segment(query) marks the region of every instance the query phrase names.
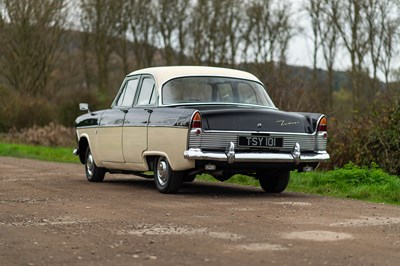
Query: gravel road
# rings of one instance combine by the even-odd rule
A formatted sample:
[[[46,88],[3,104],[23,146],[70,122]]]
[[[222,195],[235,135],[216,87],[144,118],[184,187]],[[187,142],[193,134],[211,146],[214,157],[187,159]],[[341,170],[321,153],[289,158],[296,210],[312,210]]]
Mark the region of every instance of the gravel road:
[[[261,189],[220,183],[195,182],[186,184],[178,195],[164,195],[156,191],[152,180],[134,176],[106,175],[104,183],[90,183],[85,180],[83,165],[53,163],[31,160],[0,157],[0,265],[274,265],[400,265],[400,207],[287,192],[277,195],[265,194]]]

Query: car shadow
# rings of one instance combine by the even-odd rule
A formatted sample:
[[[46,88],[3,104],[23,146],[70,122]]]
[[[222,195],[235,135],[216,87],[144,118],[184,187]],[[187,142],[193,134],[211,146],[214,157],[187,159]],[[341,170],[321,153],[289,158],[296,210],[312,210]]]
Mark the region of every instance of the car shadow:
[[[190,196],[197,197],[225,197],[238,198],[243,197],[274,198],[297,199],[305,199],[311,197],[311,195],[293,192],[271,193],[265,193],[262,189],[258,187],[239,185],[229,183],[217,182],[211,182],[196,180],[193,182],[184,182],[182,187],[176,195],[183,195],[186,197]],[[107,176],[103,183],[104,185],[108,185],[128,187],[134,187],[138,189],[146,190],[152,193],[160,194],[156,189],[153,179],[148,179],[137,177],[119,177],[107,178]]]

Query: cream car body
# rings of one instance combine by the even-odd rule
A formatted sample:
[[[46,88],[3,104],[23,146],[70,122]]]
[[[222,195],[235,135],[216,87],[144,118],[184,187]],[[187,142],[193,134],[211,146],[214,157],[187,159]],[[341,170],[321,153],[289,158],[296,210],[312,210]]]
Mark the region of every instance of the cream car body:
[[[130,73],[124,80],[110,109],[90,112],[87,105],[82,104],[81,109],[89,112],[77,118],[76,127],[78,146],[75,152],[85,166],[87,178],[91,181],[102,181],[106,172],[138,173],[153,170],[157,188],[162,192],[168,193],[177,192],[183,181],[192,181],[197,173],[207,172],[223,181],[236,173],[243,173],[257,177],[262,182],[271,182],[276,179],[282,181],[274,188],[266,189],[266,184],[262,187],[268,192],[281,192],[287,185],[289,171],[295,169],[313,169],[321,162],[330,159],[326,149],[326,117],[321,114],[283,112],[277,109],[268,96],[262,83],[253,75],[247,72],[229,69],[209,67],[191,67],[160,67],[143,69]]]

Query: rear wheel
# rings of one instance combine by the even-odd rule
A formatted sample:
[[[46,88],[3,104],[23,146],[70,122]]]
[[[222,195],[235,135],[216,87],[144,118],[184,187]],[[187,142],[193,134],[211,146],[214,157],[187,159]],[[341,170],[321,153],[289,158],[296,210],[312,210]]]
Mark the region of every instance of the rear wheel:
[[[259,182],[264,191],[268,193],[279,193],[283,192],[286,188],[289,182],[290,175],[290,171],[284,170],[280,171],[276,171],[266,172],[257,173],[257,177],[259,178]]]
[[[86,152],[85,169],[87,179],[91,182],[101,182],[105,179],[104,178],[106,172],[106,169],[104,168],[97,167],[94,161],[94,159],[89,147],[88,147]]]
[[[158,160],[155,160],[154,171],[154,178],[156,187],[159,192],[163,193],[172,194],[178,192],[182,184],[184,171],[173,171],[171,168],[167,158],[163,157],[159,157]]]

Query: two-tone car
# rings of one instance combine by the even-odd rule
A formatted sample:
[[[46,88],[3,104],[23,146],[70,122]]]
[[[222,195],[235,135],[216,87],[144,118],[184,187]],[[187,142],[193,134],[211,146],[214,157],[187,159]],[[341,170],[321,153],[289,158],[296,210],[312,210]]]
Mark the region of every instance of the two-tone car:
[[[277,109],[268,95],[265,86],[258,78],[247,72],[223,68],[192,66],[177,66],[148,68],[132,72],[125,77],[110,109],[91,112],[86,104],[80,104],[80,109],[88,112],[76,119],[76,131],[78,146],[74,151],[84,165],[87,179],[92,182],[103,182],[106,172],[113,173],[138,174],[153,171],[156,188],[163,193],[175,193],[180,189],[183,182],[193,181],[197,174],[207,173],[222,181],[226,180],[236,174],[242,174],[258,179],[261,186],[266,192],[279,193],[285,190],[288,184],[291,170],[308,171],[317,167],[319,163],[330,159],[327,150],[327,119],[323,114],[286,112]]]

